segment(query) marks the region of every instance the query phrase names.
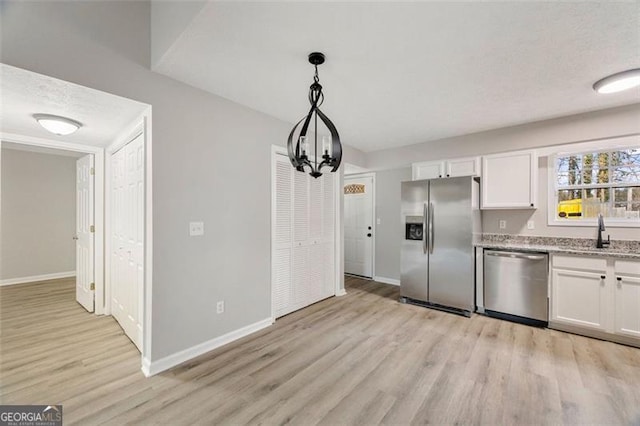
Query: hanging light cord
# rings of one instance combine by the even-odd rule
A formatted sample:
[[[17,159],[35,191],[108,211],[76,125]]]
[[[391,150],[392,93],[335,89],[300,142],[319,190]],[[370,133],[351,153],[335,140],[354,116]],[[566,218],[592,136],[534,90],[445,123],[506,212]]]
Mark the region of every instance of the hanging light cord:
[[[318,171],[318,130],[317,132],[318,124],[318,116],[316,108],[323,104],[324,96],[322,92],[322,87],[319,83],[318,65],[315,65],[315,73],[313,78],[314,82],[310,87],[309,96],[309,100],[313,108],[314,114],[314,161],[315,165],[314,169]]]

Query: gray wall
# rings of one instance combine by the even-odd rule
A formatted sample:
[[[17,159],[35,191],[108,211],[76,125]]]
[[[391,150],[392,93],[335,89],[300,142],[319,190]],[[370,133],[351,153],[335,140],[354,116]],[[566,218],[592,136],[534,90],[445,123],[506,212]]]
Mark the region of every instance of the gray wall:
[[[152,105],[153,165],[153,229],[152,348],[145,356],[154,361],[270,317],[270,148],[272,144],[283,144],[292,125],[150,71],[148,67],[150,54],[150,6],[148,2],[123,2],[103,1],[81,2],[22,2],[4,1],[2,5],[1,62],[140,101]],[[188,237],[188,223],[195,220],[205,221],[205,237],[193,238]],[[217,316],[215,306],[218,300],[225,300],[225,313]]]
[[[640,134],[640,104],[627,106],[495,130],[392,149],[366,153],[366,166],[374,170],[392,169],[409,165],[414,162],[487,154],[558,145],[610,138],[635,134]],[[483,211],[483,232],[570,237],[595,237],[596,231],[591,227],[547,226],[547,218],[548,170],[546,157],[539,160],[539,190],[537,210],[517,210]],[[640,240],[640,228],[608,228],[607,232],[615,239]],[[507,220],[507,229],[500,230],[498,224],[501,219]],[[527,230],[527,222],[531,218],[535,224],[535,230]]]
[[[170,49],[174,42],[188,26],[193,18],[198,14],[207,2],[206,0],[173,1],[159,0],[151,0],[151,63],[152,67],[156,66],[166,52]]]
[[[1,188],[2,204],[0,230],[0,279],[18,278],[71,271],[75,271],[75,243],[72,238],[75,233],[75,182],[76,158],[7,149],[2,148],[1,157]]]
[[[400,248],[402,228],[400,214],[400,182],[404,180],[411,180],[411,168],[399,168],[376,172],[376,214],[381,220],[381,225],[377,225],[375,256],[376,276],[395,279],[400,279]],[[596,238],[597,234],[595,227],[583,227],[549,226],[547,217],[548,195],[548,157],[540,157],[538,175],[538,208],[534,210],[482,210],[482,217],[483,233],[500,233],[558,237]],[[605,235],[609,234],[612,239],[623,240],[640,240],[640,228],[619,228],[607,227]],[[507,229],[499,229],[499,220],[507,220]],[[532,230],[527,229],[528,220],[533,220],[536,228]]]
[[[566,144],[603,139],[640,133],[640,103],[637,104],[527,124],[427,142],[393,149],[389,149],[366,153],[366,167],[375,170],[405,167],[414,162],[479,155]]]
[[[538,162],[538,208],[534,210],[486,210],[482,211],[483,223],[483,232],[490,233],[501,233],[544,236],[588,238],[597,238],[597,231],[595,226],[584,227],[548,226],[548,193],[549,189],[548,178],[548,157],[539,157]],[[620,227],[607,227],[605,235],[609,233],[612,239],[625,240],[640,240],[640,228]],[[499,229],[499,220],[507,220],[507,229]],[[527,229],[527,223],[530,219],[534,221],[535,229],[531,230]]]
[[[400,191],[400,182],[411,180],[411,167],[376,172],[376,219],[380,220],[380,224],[375,226],[376,234],[375,261],[375,276],[400,280],[400,256],[402,229],[400,207],[401,196]]]

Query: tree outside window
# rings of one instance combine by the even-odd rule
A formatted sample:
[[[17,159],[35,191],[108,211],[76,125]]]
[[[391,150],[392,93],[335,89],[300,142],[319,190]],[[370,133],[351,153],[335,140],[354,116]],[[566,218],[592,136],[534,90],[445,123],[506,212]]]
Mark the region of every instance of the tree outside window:
[[[640,219],[640,148],[610,151],[590,152],[556,157],[556,192],[557,196],[556,217],[563,220],[578,220],[597,217],[601,213],[604,217],[636,221]]]

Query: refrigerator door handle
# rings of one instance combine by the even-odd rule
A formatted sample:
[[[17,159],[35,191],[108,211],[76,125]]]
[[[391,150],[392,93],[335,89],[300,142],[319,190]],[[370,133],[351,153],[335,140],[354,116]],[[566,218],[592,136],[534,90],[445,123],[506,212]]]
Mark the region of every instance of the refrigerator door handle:
[[[433,254],[434,248],[434,205],[430,201],[429,206],[429,234],[429,239],[430,237],[429,246],[429,250],[430,254]]]
[[[428,212],[427,205],[428,204],[424,203],[423,208],[423,234],[422,238],[423,244],[423,253],[427,255],[427,237],[426,232],[427,228],[428,216]]]

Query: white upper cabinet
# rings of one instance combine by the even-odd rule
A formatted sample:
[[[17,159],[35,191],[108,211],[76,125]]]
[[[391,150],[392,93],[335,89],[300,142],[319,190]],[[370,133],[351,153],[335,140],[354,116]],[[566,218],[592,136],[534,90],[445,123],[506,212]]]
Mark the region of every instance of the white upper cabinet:
[[[469,157],[467,158],[460,158],[454,159],[415,163],[412,164],[412,179],[416,180],[440,178],[466,176],[480,176],[480,157]]]
[[[470,157],[466,158],[461,158],[453,159],[446,161],[446,177],[473,176],[480,176],[481,172],[480,165],[480,157]]]
[[[535,151],[520,151],[483,156],[482,160],[482,186],[481,209],[515,209],[536,208],[537,204],[537,156]]]
[[[426,162],[416,163],[412,164],[412,180],[417,180],[438,178],[443,177],[445,170],[444,161],[434,161],[430,162]]]

